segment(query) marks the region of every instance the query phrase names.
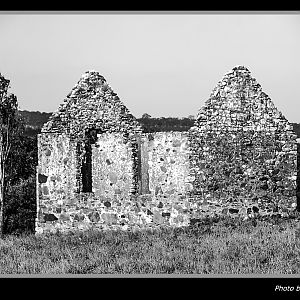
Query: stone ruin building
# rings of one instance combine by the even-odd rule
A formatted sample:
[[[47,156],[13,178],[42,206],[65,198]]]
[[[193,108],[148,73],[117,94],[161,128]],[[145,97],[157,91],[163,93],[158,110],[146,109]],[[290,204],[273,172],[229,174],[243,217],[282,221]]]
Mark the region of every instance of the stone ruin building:
[[[214,215],[230,215],[245,218],[261,214],[286,214],[296,208],[297,150],[296,136],[287,120],[277,109],[245,67],[240,66],[227,73],[217,85],[204,105],[199,111],[193,127],[187,132],[168,132],[144,133],[141,126],[98,72],[90,71],[84,74],[58,109],[44,126],[38,138],[37,203],[36,233],[76,231],[90,229],[107,229],[150,228],[158,226],[182,226],[190,224],[192,220]]]

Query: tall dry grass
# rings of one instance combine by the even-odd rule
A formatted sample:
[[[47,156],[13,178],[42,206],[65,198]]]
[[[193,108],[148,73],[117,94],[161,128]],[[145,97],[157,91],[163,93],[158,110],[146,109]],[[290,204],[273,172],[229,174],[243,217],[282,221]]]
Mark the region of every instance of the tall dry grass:
[[[89,232],[64,235],[34,236],[8,236],[0,242],[0,274],[7,274],[293,274],[300,273],[300,244],[295,237],[296,228],[298,224],[296,220],[288,220],[272,223],[260,221],[239,222],[226,220],[215,223],[195,225],[187,228],[164,229],[153,231],[148,230],[144,231],[130,232],[123,231]]]

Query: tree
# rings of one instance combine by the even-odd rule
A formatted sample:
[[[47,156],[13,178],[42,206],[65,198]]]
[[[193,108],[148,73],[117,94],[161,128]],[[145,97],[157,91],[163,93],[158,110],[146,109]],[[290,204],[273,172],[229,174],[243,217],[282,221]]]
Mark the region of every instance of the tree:
[[[3,227],[3,235],[12,234],[34,233],[35,228],[36,206],[36,167],[38,163],[38,159],[37,136],[26,136],[26,131],[21,131],[21,129],[19,134],[14,135],[10,150],[5,167],[4,188],[4,198]]]
[[[19,133],[22,128],[22,123],[21,118],[18,112],[18,106],[17,97],[13,94],[9,93],[8,91],[10,80],[6,79],[0,72],[0,237],[4,236],[3,235],[3,226],[4,218],[3,214],[4,208],[4,190],[6,165],[9,154],[10,154],[12,142],[15,136]]]
[[[151,117],[152,116],[146,113],[145,113],[142,115],[142,119],[150,119]]]
[[[36,171],[36,167],[38,163],[37,158],[38,154],[37,143],[37,136],[27,136],[23,134],[15,135],[11,145],[11,149],[7,159],[5,167],[6,167],[5,177],[4,179],[5,187],[17,185],[22,180],[26,180],[30,177],[35,175]],[[4,195],[6,193],[6,189],[4,189]]]

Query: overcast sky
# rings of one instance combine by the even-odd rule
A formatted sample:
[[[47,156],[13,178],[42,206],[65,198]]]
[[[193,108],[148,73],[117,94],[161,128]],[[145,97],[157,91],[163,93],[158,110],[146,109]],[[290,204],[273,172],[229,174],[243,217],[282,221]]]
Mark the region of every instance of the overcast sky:
[[[86,70],[96,70],[103,76],[134,116],[139,117],[146,112],[155,117],[180,117],[195,115],[223,75],[237,65],[245,65],[261,85],[265,93],[269,95],[280,111],[292,122],[300,122],[300,14],[206,14],[127,14],[73,14],[69,13],[61,14],[40,13],[30,14],[10,14],[0,13],[0,73],[11,80],[11,90],[18,98],[20,110],[26,110],[52,112],[56,109]]]

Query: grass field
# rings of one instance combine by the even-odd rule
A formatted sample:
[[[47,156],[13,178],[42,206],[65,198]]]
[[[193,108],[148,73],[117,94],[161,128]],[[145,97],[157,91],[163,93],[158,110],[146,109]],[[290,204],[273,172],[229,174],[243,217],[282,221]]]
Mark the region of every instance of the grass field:
[[[7,274],[150,274],[291,274],[300,273],[300,243],[295,236],[297,232],[298,221],[281,219],[272,222],[223,220],[216,223],[204,223],[184,228],[166,229],[131,232],[122,231],[90,232],[62,235],[37,236],[31,235],[25,236],[8,236],[0,241],[0,274]]]

